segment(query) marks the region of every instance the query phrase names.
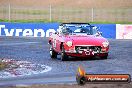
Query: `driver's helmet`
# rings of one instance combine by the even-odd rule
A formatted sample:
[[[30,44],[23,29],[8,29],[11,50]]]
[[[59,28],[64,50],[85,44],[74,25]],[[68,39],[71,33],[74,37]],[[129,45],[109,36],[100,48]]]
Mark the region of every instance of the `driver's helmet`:
[[[71,28],[65,28],[61,31],[65,34],[73,33],[71,32],[73,31],[69,29]]]
[[[87,29],[85,28],[81,28],[80,32],[83,33],[87,33]]]

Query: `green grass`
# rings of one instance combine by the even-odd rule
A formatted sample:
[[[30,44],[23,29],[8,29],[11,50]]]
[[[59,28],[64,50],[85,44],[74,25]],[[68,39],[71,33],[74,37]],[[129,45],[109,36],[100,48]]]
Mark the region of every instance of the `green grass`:
[[[37,9],[31,9],[15,8],[11,8],[11,13],[10,15],[11,21],[7,20],[8,18],[8,9],[6,8],[0,8],[0,13],[1,19],[0,17],[0,22],[19,22],[23,23],[36,22],[46,23],[53,22],[60,22],[58,23],[67,22],[88,22],[89,19],[91,21],[91,8],[81,8],[67,7],[62,7],[60,8],[52,8],[51,13],[51,15],[52,21],[49,20],[50,16],[50,13],[49,8]],[[94,8],[93,11],[94,18],[94,22],[90,22],[96,24],[96,23],[101,24],[132,24],[131,18],[131,15],[130,15],[132,11],[131,8],[120,8],[116,9],[112,8]],[[15,20],[16,19],[18,20]]]
[[[0,22],[12,22],[25,23],[50,23],[48,22],[53,23],[54,22],[63,23],[63,21],[61,20],[53,20],[50,22],[49,20],[45,19],[40,19],[34,20],[30,19],[26,20],[12,20],[10,21],[6,19],[0,19]],[[104,21],[96,22],[98,21],[94,22],[89,22],[87,23],[96,24],[132,24],[132,22],[112,22]],[[73,22],[74,22],[74,21],[73,20]]]
[[[21,10],[17,9],[11,9],[11,14],[15,14],[28,15],[42,15],[49,14],[49,11],[47,10],[23,10],[19,9]],[[6,9],[0,9],[0,13],[4,13],[2,14],[8,13],[8,10]]]
[[[55,22],[62,23],[62,21],[60,20],[52,20],[52,21],[45,19],[38,19],[34,20],[30,19],[26,20],[12,20],[10,21],[6,19],[0,19],[0,22],[11,22],[24,23],[51,23]]]
[[[103,21],[101,22],[90,22],[88,23],[95,24],[132,24],[132,22],[111,22]]]
[[[48,20],[43,20],[43,19],[31,20],[33,19],[29,20],[31,19],[25,20],[10,20],[10,21],[6,19],[0,19],[0,22],[12,22],[25,23],[32,23],[30,22],[35,23],[41,22],[44,23],[51,22]]]
[[[18,10],[11,10],[11,13],[14,13],[27,15],[40,15],[49,14],[49,12],[45,10],[20,10],[16,9]]]

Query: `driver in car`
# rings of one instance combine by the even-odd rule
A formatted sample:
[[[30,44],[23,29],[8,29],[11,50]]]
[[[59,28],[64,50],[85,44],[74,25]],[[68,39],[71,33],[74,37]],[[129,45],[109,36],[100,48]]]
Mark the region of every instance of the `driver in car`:
[[[72,29],[71,31],[70,28],[64,28],[62,31],[63,34],[67,34],[72,33]]]

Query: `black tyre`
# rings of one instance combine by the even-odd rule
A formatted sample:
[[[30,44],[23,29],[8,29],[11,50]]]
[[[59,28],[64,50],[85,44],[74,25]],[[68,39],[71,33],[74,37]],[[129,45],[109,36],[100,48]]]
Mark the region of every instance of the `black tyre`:
[[[61,55],[61,60],[63,61],[68,60],[68,57],[65,52],[64,46],[62,46]]]
[[[107,59],[108,57],[108,53],[105,54],[105,55],[100,58],[104,59]]]
[[[53,49],[51,44],[50,47],[50,57],[53,59],[57,58],[57,54]]]

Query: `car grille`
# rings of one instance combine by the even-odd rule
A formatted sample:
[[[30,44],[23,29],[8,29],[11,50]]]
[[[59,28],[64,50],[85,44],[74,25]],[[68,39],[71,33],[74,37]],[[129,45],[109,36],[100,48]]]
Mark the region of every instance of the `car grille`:
[[[101,46],[75,46],[75,50],[78,51],[90,50],[91,48],[92,51],[96,51],[100,52],[101,50]]]

